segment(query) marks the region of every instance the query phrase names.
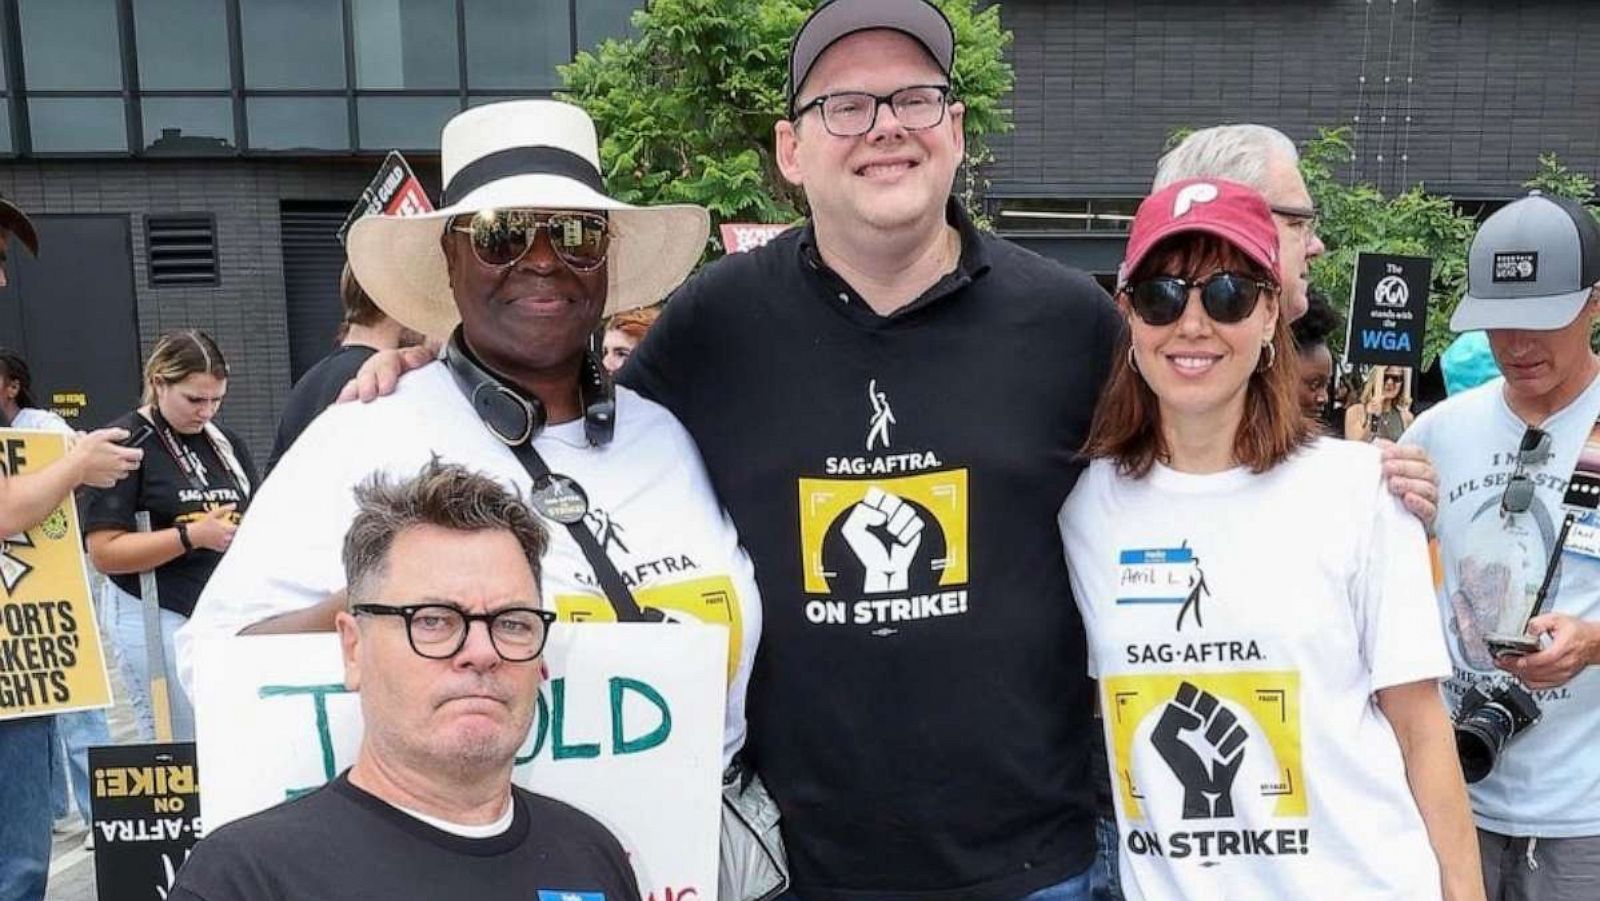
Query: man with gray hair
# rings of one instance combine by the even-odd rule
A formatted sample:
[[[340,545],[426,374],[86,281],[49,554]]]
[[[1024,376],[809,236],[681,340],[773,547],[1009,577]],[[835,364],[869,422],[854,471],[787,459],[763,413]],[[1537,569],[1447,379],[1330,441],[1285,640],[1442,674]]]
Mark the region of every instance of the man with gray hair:
[[[359,692],[365,730],[355,765],[314,793],[218,828],[194,849],[169,896],[174,901],[261,901],[298,898],[481,899],[575,898],[638,901],[638,886],[625,852],[605,827],[579,810],[512,785],[512,762],[531,725],[544,671],[541,655],[554,614],[540,607],[540,560],[549,542],[544,528],[519,497],[488,477],[434,458],[409,480],[375,474],[355,490],[359,510],[343,541],[349,607],[336,615],[348,689]]]
[[[1289,322],[1300,318],[1308,309],[1309,262],[1327,249],[1315,232],[1316,210],[1298,166],[1299,154],[1293,142],[1277,129],[1255,124],[1220,125],[1194,132],[1160,159],[1151,191],[1158,191],[1175,182],[1192,178],[1221,178],[1247,185],[1262,194],[1269,204],[1278,228],[1283,283],[1282,308]]]

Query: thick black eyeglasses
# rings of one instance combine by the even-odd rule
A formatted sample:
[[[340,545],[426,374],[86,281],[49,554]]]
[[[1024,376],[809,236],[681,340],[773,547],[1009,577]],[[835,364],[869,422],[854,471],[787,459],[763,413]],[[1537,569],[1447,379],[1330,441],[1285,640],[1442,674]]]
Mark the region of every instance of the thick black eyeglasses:
[[[909,131],[924,130],[938,125],[944,119],[950,88],[946,85],[917,85],[899,89],[887,95],[876,95],[865,92],[843,92],[821,95],[794,110],[793,118],[797,120],[812,108],[819,108],[825,130],[837,137],[856,137],[870,132],[874,128],[879,108],[886,103],[891,107],[899,124]]]
[[[1526,512],[1531,506],[1535,491],[1534,479],[1526,472],[1526,468],[1544,463],[1550,456],[1551,437],[1549,433],[1536,427],[1529,427],[1523,434],[1516,457],[1515,468],[1502,494],[1501,505],[1502,514],[1507,516]]]
[[[406,624],[408,640],[414,652],[427,659],[450,659],[463,648],[472,622],[485,622],[492,645],[501,658],[508,662],[526,662],[537,658],[544,648],[550,627],[558,618],[554,612],[527,607],[510,607],[483,614],[470,614],[452,606],[437,604],[397,606],[374,604],[352,605],[351,611],[358,614],[403,617]]]
[[[1170,325],[1181,318],[1187,305],[1190,289],[1199,289],[1205,313],[1214,321],[1225,324],[1240,322],[1253,312],[1262,293],[1277,290],[1275,285],[1227,271],[1220,271],[1202,280],[1190,280],[1174,276],[1157,276],[1129,284],[1123,289],[1136,315],[1147,324],[1153,326]]]

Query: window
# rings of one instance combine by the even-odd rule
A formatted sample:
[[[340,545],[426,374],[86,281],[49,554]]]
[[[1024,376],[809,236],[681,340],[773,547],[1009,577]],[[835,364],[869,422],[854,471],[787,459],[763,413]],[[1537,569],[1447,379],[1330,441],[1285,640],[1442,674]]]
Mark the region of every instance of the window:
[[[990,197],[988,201],[989,213],[998,232],[1008,235],[1025,234],[1121,234],[1127,232],[1140,200],[1127,198],[1024,198]]]
[[[182,287],[216,285],[219,280],[214,217],[209,214],[181,214],[145,217],[148,248],[148,274],[151,287]]]
[[[461,108],[457,97],[360,97],[357,101],[361,149],[383,151],[392,149],[409,150],[438,150],[443,125]]]
[[[33,148],[39,152],[82,152],[111,151],[126,152],[128,139],[124,105],[120,98],[32,98],[28,102]]]
[[[553,89],[560,86],[555,66],[571,61],[571,27],[567,0],[474,0],[466,6],[466,38],[469,88],[478,89],[516,88],[525,89]]]
[[[230,154],[237,145],[234,129],[232,101],[227,98],[159,98],[145,98],[141,103],[144,151],[151,155],[196,156]]]
[[[231,78],[225,0],[138,0],[133,5],[135,40],[137,51],[140,89],[145,90],[216,90],[230,88]]]
[[[458,89],[459,81],[455,5],[447,0],[352,0],[357,87],[364,89]]]
[[[251,97],[246,102],[250,147],[259,150],[349,150],[348,102],[342,97],[283,98],[278,97]]]
[[[120,90],[123,86],[119,35],[114,0],[19,0],[18,5],[26,82],[30,90]]]
[[[606,39],[620,39],[633,36],[630,20],[633,12],[645,6],[643,0],[579,0],[575,5],[577,16],[577,51],[592,50]]]
[[[344,89],[346,85],[342,5],[340,0],[240,0],[243,54],[246,87],[254,89]]]

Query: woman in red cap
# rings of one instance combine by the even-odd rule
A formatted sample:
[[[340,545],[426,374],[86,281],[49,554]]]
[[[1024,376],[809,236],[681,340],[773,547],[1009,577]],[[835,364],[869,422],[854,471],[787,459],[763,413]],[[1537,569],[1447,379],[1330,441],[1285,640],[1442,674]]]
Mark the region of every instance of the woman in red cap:
[[[1279,316],[1280,271],[1273,215],[1262,197],[1244,186],[1213,179],[1175,183],[1144,201],[1134,221],[1116,299],[1128,323],[1085,450],[1093,461],[1062,510],[1061,525],[1100,697],[1117,810],[1123,893],[1130,899],[1338,898],[1345,899],[1482,899],[1477,848],[1453,738],[1436,683],[1449,672],[1421,526],[1385,488],[1378,449],[1320,437],[1299,409],[1293,338]]]

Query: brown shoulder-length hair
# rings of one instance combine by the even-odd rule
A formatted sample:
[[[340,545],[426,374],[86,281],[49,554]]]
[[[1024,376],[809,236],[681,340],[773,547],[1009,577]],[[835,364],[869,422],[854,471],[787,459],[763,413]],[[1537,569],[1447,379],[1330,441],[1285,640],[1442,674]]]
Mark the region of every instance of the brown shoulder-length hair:
[[[1234,438],[1234,456],[1238,463],[1257,473],[1268,470],[1311,441],[1316,432],[1299,407],[1297,391],[1297,358],[1290,329],[1280,316],[1271,339],[1272,352],[1265,352],[1261,364],[1271,357],[1271,367],[1259,366],[1249,378],[1243,416]],[[1097,404],[1084,452],[1087,457],[1112,459],[1120,473],[1131,478],[1144,478],[1156,462],[1170,463],[1170,453],[1163,436],[1158,398],[1130,362],[1131,332],[1124,327],[1117,342],[1111,372]],[[1152,250],[1128,278],[1129,283],[1161,273],[1182,273],[1187,277],[1203,277],[1220,268],[1276,284],[1278,279],[1222,239],[1203,233],[1183,233],[1163,241]]]

